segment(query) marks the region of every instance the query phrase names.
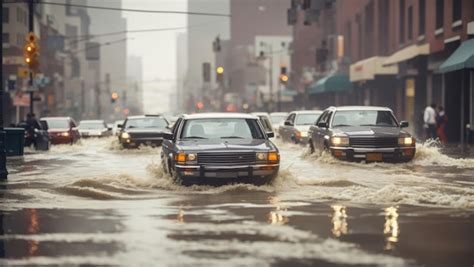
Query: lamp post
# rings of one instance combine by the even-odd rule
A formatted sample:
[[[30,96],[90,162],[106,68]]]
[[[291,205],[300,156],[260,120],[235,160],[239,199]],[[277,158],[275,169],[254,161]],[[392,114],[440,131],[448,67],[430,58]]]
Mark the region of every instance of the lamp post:
[[[5,180],[8,176],[8,172],[6,166],[6,160],[5,139],[4,123],[3,116],[4,116],[3,109],[3,103],[4,105],[3,97],[4,93],[3,80],[4,82],[3,75],[3,65],[0,71],[0,75],[2,83],[0,86],[0,180]],[[3,49],[1,49],[0,56],[2,59],[2,63],[3,61]],[[0,28],[3,33],[3,22],[0,27]],[[3,2],[2,0],[0,5],[1,5],[3,11]]]
[[[273,48],[271,43],[269,44],[264,42],[260,42],[260,46],[264,47],[265,46],[266,46],[268,51],[267,52],[268,56],[266,57],[262,51],[260,54],[260,59],[269,59],[269,66],[268,70],[269,80],[269,112],[273,112]]]

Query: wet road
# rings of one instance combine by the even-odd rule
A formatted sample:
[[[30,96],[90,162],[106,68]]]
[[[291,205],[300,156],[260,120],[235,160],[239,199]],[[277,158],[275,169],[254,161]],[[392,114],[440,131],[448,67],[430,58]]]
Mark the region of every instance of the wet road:
[[[0,265],[33,265],[52,264],[59,265],[102,264],[119,265],[218,266],[243,265],[250,266],[345,265],[368,266],[474,266],[474,160],[471,156],[466,159],[459,158],[456,148],[446,150],[452,156],[447,156],[435,148],[419,146],[416,160],[406,164],[362,164],[339,162],[327,156],[317,157],[308,154],[304,148],[294,145],[277,143],[281,150],[282,166],[279,177],[272,185],[259,187],[248,185],[230,185],[222,187],[196,186],[187,188],[173,184],[160,168],[159,149],[145,148],[132,151],[122,151],[112,139],[99,140],[92,139],[73,146],[57,146],[47,153],[31,153],[21,158],[10,158],[8,164],[10,174],[8,182],[1,183],[0,222]]]

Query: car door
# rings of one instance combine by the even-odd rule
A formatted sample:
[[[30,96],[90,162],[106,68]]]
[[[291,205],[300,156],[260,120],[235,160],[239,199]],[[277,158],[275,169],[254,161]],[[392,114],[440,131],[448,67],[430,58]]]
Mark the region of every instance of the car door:
[[[162,155],[164,159],[171,159],[169,158],[173,156],[174,146],[175,148],[175,142],[177,139],[179,133],[179,129],[183,120],[182,118],[179,118],[176,122],[171,129],[172,136],[172,140],[164,139],[162,145],[162,151],[163,155]],[[168,164],[168,160],[166,160],[165,164]],[[168,169],[169,171],[169,165],[168,167],[167,165]]]
[[[70,119],[70,128],[72,129],[70,129],[72,137],[72,142],[73,142],[77,141],[80,137],[80,134],[77,127],[77,123],[72,119]]]
[[[282,139],[286,141],[290,141],[291,139],[291,133],[293,126],[289,125],[284,125],[287,123],[284,123],[282,129],[283,129],[283,133],[282,137],[283,137]],[[295,113],[290,113],[288,117],[285,121],[285,122],[287,121],[291,123],[292,124],[294,124],[295,119],[296,115]]]
[[[329,115],[330,111],[325,111],[318,119],[314,128],[314,132],[313,137],[314,138],[313,142],[314,148],[320,151],[322,151],[324,148],[324,142],[325,128],[319,127],[319,123],[324,122],[324,123],[327,122],[327,119]]]

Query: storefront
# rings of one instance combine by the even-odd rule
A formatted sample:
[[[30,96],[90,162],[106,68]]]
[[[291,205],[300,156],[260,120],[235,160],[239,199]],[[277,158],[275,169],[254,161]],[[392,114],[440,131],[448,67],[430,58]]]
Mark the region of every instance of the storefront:
[[[344,105],[345,100],[351,93],[353,88],[351,83],[347,74],[332,74],[334,75],[329,75],[315,82],[310,86],[308,87],[307,92],[309,96],[309,100],[311,104],[311,108],[318,108],[323,109],[329,106],[333,106]]]

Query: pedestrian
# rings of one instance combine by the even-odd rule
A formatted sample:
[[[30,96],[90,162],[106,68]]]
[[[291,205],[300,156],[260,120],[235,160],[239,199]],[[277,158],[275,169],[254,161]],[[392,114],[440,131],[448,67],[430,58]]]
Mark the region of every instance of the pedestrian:
[[[426,133],[426,140],[431,139],[435,139],[437,138],[436,131],[436,104],[433,103],[425,108],[424,114],[423,119],[424,117],[424,126]]]
[[[443,107],[441,106],[440,105],[437,109],[437,115],[436,119],[437,125],[437,130],[436,132],[438,137],[443,144],[444,144],[447,142],[446,131],[445,133],[447,122],[448,124],[448,119],[447,115],[446,115]]]

